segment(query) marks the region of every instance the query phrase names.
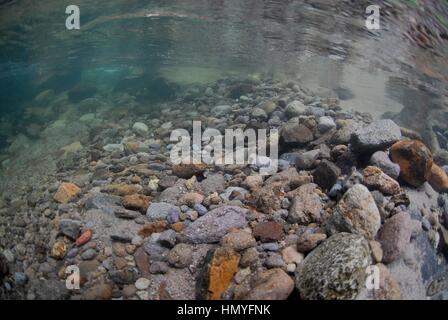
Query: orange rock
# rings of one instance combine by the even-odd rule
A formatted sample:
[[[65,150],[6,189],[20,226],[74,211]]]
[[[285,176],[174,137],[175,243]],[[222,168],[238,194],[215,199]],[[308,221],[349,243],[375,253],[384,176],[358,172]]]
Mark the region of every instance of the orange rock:
[[[142,237],[142,238],[146,238],[150,236],[154,233],[159,233],[165,230],[166,228],[167,223],[164,221],[156,221],[146,224],[138,231],[138,235]]]
[[[92,234],[92,230],[89,229],[87,230],[81,234],[81,235],[76,241],[76,246],[81,246],[88,242],[92,238],[93,232]]]
[[[367,166],[363,171],[363,175],[364,183],[367,187],[371,189],[375,189],[380,191],[386,195],[394,195],[400,193],[401,189],[399,183],[395,180],[383,172],[380,168],[373,166]]]
[[[51,254],[53,258],[58,259],[63,259],[65,256],[67,249],[66,243],[62,241],[58,241],[56,242],[55,242],[52,248]]]
[[[141,212],[143,214],[145,214],[147,209],[148,209],[150,202],[150,197],[144,195],[138,194],[135,194],[131,195],[127,195],[123,198],[122,203],[125,208],[133,210],[137,210]]]
[[[435,191],[439,192],[444,192],[448,191],[448,176],[444,170],[434,163],[432,166],[431,170],[431,174],[428,181]]]
[[[103,190],[110,193],[111,193],[115,195],[122,196],[130,195],[138,193],[141,189],[141,186],[137,185],[119,184],[113,184],[108,186]]]
[[[179,233],[183,230],[185,226],[184,226],[183,222],[177,222],[173,224],[172,223],[171,227],[173,230]]]
[[[391,147],[390,152],[391,159],[400,166],[400,178],[412,186],[417,187],[421,186],[424,182],[428,180],[431,174],[431,170],[433,162],[431,151],[421,142],[417,140],[404,140],[396,143]]]
[[[81,189],[77,186],[75,184],[63,182],[59,187],[57,192],[56,192],[54,196],[54,200],[60,203],[64,203],[65,204],[69,202],[75,198],[81,191]]]
[[[199,174],[205,171],[207,167],[207,164],[203,163],[197,164],[190,163],[192,164],[182,164],[174,165],[172,168],[172,173],[178,177],[181,178],[188,179],[195,175]]]
[[[211,250],[207,255],[205,267],[201,274],[202,278],[200,280],[201,287],[198,296],[199,299],[218,300],[229,286],[234,275],[237,271],[240,257],[233,249],[224,247],[220,247]]]

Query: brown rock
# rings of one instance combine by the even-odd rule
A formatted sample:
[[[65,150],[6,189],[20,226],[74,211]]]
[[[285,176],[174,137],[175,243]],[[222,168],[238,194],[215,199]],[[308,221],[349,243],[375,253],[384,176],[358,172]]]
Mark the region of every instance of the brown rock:
[[[73,200],[81,191],[81,189],[77,186],[75,184],[63,182],[59,187],[58,190],[55,194],[54,196],[54,200],[60,203],[64,203],[65,204]]]
[[[113,184],[108,186],[103,189],[106,192],[111,193],[115,195],[121,196],[132,195],[137,193],[141,190],[141,186],[140,185],[132,184],[131,185],[127,184]]]
[[[159,220],[161,221],[156,221],[146,224],[140,228],[139,232],[138,230],[138,235],[142,237],[142,238],[146,238],[150,236],[154,233],[159,233],[165,230],[167,225],[168,224],[164,221]]]
[[[332,234],[336,231],[343,232],[349,232],[359,234],[369,239],[374,239],[381,225],[381,217],[373,197],[367,188],[361,184],[356,184],[347,191],[334,208],[333,214],[327,221],[326,227]]]
[[[319,195],[314,191],[319,187],[315,184],[306,184],[293,191],[292,193],[296,194],[293,199],[291,206],[289,210],[289,215],[288,219],[294,223],[298,223],[302,225],[306,225],[312,222],[322,222],[321,213],[323,206],[322,201]]]
[[[367,166],[363,171],[363,182],[369,189],[378,190],[386,195],[394,195],[400,193],[401,189],[399,183],[389,176],[383,172],[380,168],[373,166]]]
[[[267,214],[271,214],[281,209],[281,199],[284,194],[282,184],[281,182],[275,182],[265,186],[259,190],[253,193],[257,201],[257,208],[262,212]]]
[[[278,241],[282,240],[284,236],[283,228],[282,225],[276,222],[271,221],[269,222],[263,222],[256,225],[253,229],[253,234],[255,238],[259,239],[263,242],[267,242]]]
[[[383,251],[383,262],[388,263],[392,262],[398,258],[403,254],[407,247],[410,241],[413,229],[413,225],[410,216],[404,212],[400,212],[387,220],[381,228],[378,233],[378,240],[381,244]]]
[[[373,290],[374,298],[377,300],[401,300],[401,292],[400,288],[398,284],[389,271],[385,265],[380,263],[376,265],[379,269],[379,274],[380,278],[379,289],[377,290]]]
[[[306,253],[313,250],[315,248],[323,241],[327,238],[326,234],[320,233],[313,233],[315,234],[305,232],[304,234],[300,235],[298,240],[297,243],[297,249],[299,252]]]
[[[289,184],[291,189],[295,189],[312,182],[312,177],[310,176],[296,176],[292,177]]]
[[[403,140],[396,143],[391,147],[390,152],[391,159],[400,166],[400,178],[409,184],[415,187],[419,187],[426,181],[427,181],[431,174],[431,170],[433,162],[430,150],[421,142],[417,140],[413,140],[407,141]]]
[[[76,246],[81,246],[88,242],[89,242],[92,237],[93,233],[92,230],[88,229],[82,233],[80,237],[76,240]]]
[[[221,241],[221,245],[224,247],[229,247],[237,251],[241,251],[251,247],[254,247],[256,245],[256,241],[252,234],[246,231],[242,230],[235,230],[231,231],[223,237]]]
[[[139,194],[135,194],[131,195],[125,195],[122,201],[122,205],[126,208],[132,210],[137,210],[141,212],[143,214],[145,214],[150,204],[150,197],[144,195]]]
[[[177,222],[173,224],[172,223],[171,227],[173,230],[179,233],[185,228],[185,226],[183,222]]]
[[[125,285],[123,288],[122,293],[124,298],[130,298],[132,297],[136,294],[137,290],[135,286],[136,285],[130,284],[132,285]]]
[[[116,242],[114,242],[112,247],[113,251],[114,254],[119,257],[123,257],[126,256],[126,247],[124,243]]]
[[[263,177],[260,175],[254,175],[252,176],[247,176],[243,184],[245,186],[251,190],[252,191],[256,190],[262,187],[263,183]]]
[[[437,165],[433,163],[433,164],[431,168],[431,173],[429,178],[428,181],[435,191],[439,192],[447,192],[448,190],[448,176],[444,170]]]
[[[117,270],[123,270],[127,265],[127,260],[121,257],[118,257],[114,259],[114,265]]]
[[[88,300],[109,300],[112,298],[113,286],[110,284],[106,284],[102,283],[97,285],[96,285],[86,290],[83,295],[83,299]]]
[[[294,289],[294,281],[283,270],[278,268],[273,268],[275,269],[265,270],[257,273],[255,280],[253,284],[253,288],[248,295],[243,298],[246,300],[286,300]]]
[[[172,168],[172,173],[178,177],[180,178],[187,179],[191,178],[192,176],[200,174],[206,170],[207,166],[204,162],[199,164],[182,164],[174,165]]]
[[[203,202],[204,198],[204,196],[196,192],[190,192],[180,197],[178,201],[178,204],[181,205],[193,206],[195,204],[200,204]]]
[[[281,128],[280,132],[280,136],[282,141],[287,144],[298,145],[303,145],[313,140],[314,139],[313,132],[307,127],[303,124],[300,124],[291,122],[286,124]]]
[[[201,300],[205,299],[210,300],[216,300],[221,299],[222,294],[224,293],[229,286],[234,275],[237,271],[240,257],[234,250],[230,248],[219,247],[209,251],[205,260],[204,268],[200,274],[197,285],[198,285],[197,298]]]
[[[51,252],[52,257],[60,260],[64,258],[67,251],[67,247],[64,241],[56,241],[53,246]]]
[[[150,274],[150,269],[149,258],[145,251],[143,247],[139,247],[136,251],[134,255],[135,262],[138,269],[144,277]]]

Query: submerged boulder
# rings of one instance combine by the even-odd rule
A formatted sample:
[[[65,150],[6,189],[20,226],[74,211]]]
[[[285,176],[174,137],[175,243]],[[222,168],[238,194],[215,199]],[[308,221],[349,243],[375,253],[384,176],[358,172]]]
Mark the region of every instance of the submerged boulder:
[[[412,140],[408,141],[401,141],[396,143],[391,147],[390,152],[392,161],[400,166],[400,178],[404,181],[412,186],[417,187],[421,186],[426,181],[430,178],[433,161],[430,150],[421,142],[417,140]]]
[[[349,232],[361,235],[369,239],[373,239],[377,233],[381,225],[381,217],[373,197],[367,188],[360,184],[356,184],[347,191],[336,206],[332,215],[327,223],[327,228],[334,233],[340,231],[345,232]]]
[[[366,272],[366,268],[370,263],[370,255],[368,243],[363,237],[358,235],[345,233],[338,233],[327,239],[307,256],[299,266],[296,271],[296,285],[302,299],[313,300],[355,299],[361,289],[365,284]]]

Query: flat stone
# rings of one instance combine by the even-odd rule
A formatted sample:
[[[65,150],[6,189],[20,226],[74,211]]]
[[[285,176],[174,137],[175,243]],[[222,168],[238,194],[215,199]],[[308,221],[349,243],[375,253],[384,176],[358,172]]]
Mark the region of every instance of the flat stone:
[[[196,243],[212,243],[219,242],[230,229],[235,228],[242,228],[247,225],[246,216],[247,209],[235,206],[221,206],[209,212],[192,223],[184,229],[184,235],[189,242]]]
[[[283,226],[276,222],[271,221],[267,222],[263,222],[256,225],[253,229],[253,234],[255,238],[259,239],[263,242],[267,242],[278,241],[283,240],[284,236]]]
[[[352,150],[357,153],[372,153],[376,151],[383,150],[389,147],[401,139],[401,128],[391,120],[387,119],[382,120],[376,120],[370,124],[357,130],[352,136],[351,139]]]
[[[79,187],[72,183],[68,183],[64,182],[59,186],[58,190],[53,197],[55,201],[65,204],[73,200],[81,191]]]
[[[232,248],[219,247],[209,251],[205,259],[204,267],[200,272],[197,283],[197,290],[196,295],[198,300],[216,300],[221,299],[223,293],[229,286],[233,277],[237,271],[240,257]]]
[[[170,213],[170,212],[175,211],[179,211],[178,207],[168,203],[162,202],[158,202],[160,203],[151,203],[146,213],[146,217],[147,217],[149,221],[164,220],[165,220]]]
[[[79,221],[67,219],[61,219],[59,223],[59,229],[61,233],[70,238],[73,240],[76,240],[80,234],[81,222]]]

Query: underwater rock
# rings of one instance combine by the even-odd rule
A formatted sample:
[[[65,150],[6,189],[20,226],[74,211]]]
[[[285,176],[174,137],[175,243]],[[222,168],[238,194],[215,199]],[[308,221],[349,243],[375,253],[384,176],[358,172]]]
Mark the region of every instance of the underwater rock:
[[[426,181],[430,178],[431,171],[433,162],[430,150],[421,142],[417,140],[412,140],[408,141],[401,141],[396,143],[391,147],[390,152],[392,161],[400,166],[400,178],[412,186],[417,187],[421,186]]]
[[[383,262],[388,263],[392,262],[398,258],[403,254],[407,247],[410,242],[411,236],[413,230],[410,215],[404,212],[400,212],[387,220],[386,221],[378,233],[378,240],[381,244],[383,251]]]
[[[172,170],[173,174],[180,178],[186,179],[190,179],[192,176],[200,174],[206,170],[207,166],[208,165],[204,163],[196,164],[192,163],[190,164],[183,164],[173,165]]]
[[[318,185],[314,184],[306,184],[301,186],[295,191],[295,195],[290,206],[288,220],[293,223],[297,223],[301,225],[306,225],[313,222],[321,222],[322,219],[321,214],[323,207],[322,199],[320,197],[315,191]]]
[[[285,114],[290,118],[291,118],[304,114],[308,108],[300,101],[295,100],[295,101],[290,102],[285,109]]]
[[[146,215],[149,221],[161,220],[165,220],[169,214],[173,211],[179,211],[178,207],[175,206],[169,203],[162,202],[156,203],[152,202],[154,203],[151,203],[147,210]]]
[[[145,214],[149,206],[150,202],[150,197],[144,195],[139,194],[135,194],[131,195],[125,195],[122,201],[122,204],[126,209],[137,210],[141,212],[143,214]]]
[[[240,257],[237,253],[230,248],[218,247],[218,248],[209,250],[205,259],[204,266],[198,277],[196,287],[196,298],[202,300],[219,300],[224,292],[229,286],[234,275],[237,271]]]
[[[386,195],[394,195],[400,193],[401,189],[399,183],[384,173],[379,168],[372,166],[367,166],[363,171],[363,184],[367,186],[367,187],[371,189],[378,190]]]
[[[59,228],[61,233],[70,238],[75,241],[78,237],[80,232],[81,224],[79,221],[67,219],[61,219],[59,223]]]
[[[360,184],[356,184],[347,191],[335,207],[333,214],[327,222],[327,226],[333,233],[337,231],[344,232],[350,232],[361,235],[369,239],[373,239],[376,235],[381,225],[381,219],[380,214],[373,197],[367,188]]]
[[[303,145],[313,140],[314,138],[312,131],[309,128],[302,124],[294,123],[287,123],[281,128],[280,133],[281,138],[284,143],[292,145]]]
[[[369,162],[370,164],[379,168],[385,173],[389,176],[394,179],[397,179],[399,175],[400,171],[400,166],[397,164],[391,161],[389,157],[385,152],[381,151],[376,151],[371,157]]]
[[[294,289],[294,281],[286,273],[286,272],[279,268],[275,268],[273,269],[260,271],[256,274],[253,282],[253,286],[247,295],[242,299],[249,300],[286,300]]]
[[[253,247],[256,245],[256,241],[252,234],[244,230],[233,230],[235,231],[231,231],[222,238],[221,242],[221,246],[225,247],[229,247],[235,250],[236,251],[242,251],[248,248]]]
[[[361,236],[347,233],[338,233],[327,239],[307,256],[297,269],[296,274],[296,285],[302,299],[311,300],[317,300],[326,299],[330,300],[339,299],[355,299],[361,289],[365,284],[366,273],[365,270],[370,263],[370,254],[367,241]]]
[[[79,187],[72,183],[68,183],[64,182],[59,186],[58,190],[53,197],[55,201],[65,204],[73,200],[81,191]]]
[[[447,192],[448,190],[448,176],[444,170],[434,163],[433,163],[428,181],[433,188],[438,192]]]
[[[138,135],[143,137],[146,136],[149,130],[147,125],[141,122],[136,122],[132,127],[132,131]]]
[[[242,228],[246,226],[247,222],[245,217],[247,210],[243,208],[234,206],[221,206],[207,213],[186,227],[183,233],[188,241],[196,244],[201,243],[212,243],[219,242],[230,229],[235,228]]]
[[[282,225],[278,223],[273,221],[268,221],[270,222],[262,222],[257,224],[253,229],[253,234],[255,238],[260,240],[262,242],[266,242],[279,241],[283,239],[284,238],[284,234],[283,227]]]
[[[388,119],[384,120],[377,120],[368,125],[357,130],[352,136],[350,141],[352,146],[352,150],[357,153],[371,153],[388,148],[393,144],[401,139],[401,132],[400,127],[391,120]]]
[[[335,184],[341,173],[340,168],[333,163],[327,160],[322,160],[315,170],[313,174],[314,182],[319,185],[322,189],[326,190],[330,190],[333,185]]]

